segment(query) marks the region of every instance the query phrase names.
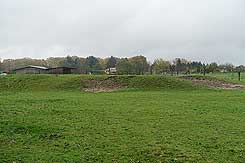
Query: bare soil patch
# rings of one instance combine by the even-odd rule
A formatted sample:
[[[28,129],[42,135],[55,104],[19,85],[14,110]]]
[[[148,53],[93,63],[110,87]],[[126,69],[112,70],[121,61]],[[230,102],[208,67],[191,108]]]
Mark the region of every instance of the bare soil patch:
[[[113,77],[109,77],[105,79],[89,79],[85,81],[86,83],[86,87],[82,89],[84,90],[82,91],[89,92],[97,93],[102,92],[112,92],[120,89],[126,87],[117,82],[113,80]]]
[[[232,83],[226,81],[220,80],[213,78],[197,76],[182,76],[184,77],[180,77],[183,79],[192,81],[194,84],[207,86],[207,87],[211,88],[222,89],[228,89],[226,90],[232,89],[230,90],[237,89],[245,89],[245,85],[238,84]]]

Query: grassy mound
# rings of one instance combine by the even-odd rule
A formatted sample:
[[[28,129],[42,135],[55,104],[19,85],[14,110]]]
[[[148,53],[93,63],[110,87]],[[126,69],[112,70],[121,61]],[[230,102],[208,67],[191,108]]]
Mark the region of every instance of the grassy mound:
[[[69,91],[67,90],[73,91],[78,90],[76,91],[82,90],[88,88],[93,88],[96,83],[104,88],[114,88],[114,85],[116,88],[143,89],[191,89],[196,88],[188,81],[186,81],[172,77],[160,76],[108,76],[104,75],[100,76],[82,75],[61,75],[57,76],[53,75],[9,75],[0,77],[0,90],[4,90],[13,91],[13,90],[20,91],[26,91],[30,90],[35,91]]]
[[[7,75],[9,76],[4,76],[0,77],[0,90],[15,91],[47,91],[51,90],[55,91],[62,90],[79,90],[80,86],[80,76],[78,75],[62,75],[58,76],[52,75]]]
[[[244,113],[245,99],[245,91],[231,91],[203,89],[196,91],[184,91],[195,88],[189,80],[160,76],[100,76],[78,75],[62,75],[58,76],[52,75],[10,75],[0,77],[0,162],[13,162],[24,163],[35,162],[39,163],[50,162],[66,163],[71,162],[104,162],[108,163],[121,162],[176,162],[180,163],[189,162],[226,162],[243,163],[245,151],[245,118]],[[92,87],[94,83],[102,87],[114,88],[114,87],[134,89],[141,89],[136,91],[121,91],[114,93],[80,93],[81,89]]]

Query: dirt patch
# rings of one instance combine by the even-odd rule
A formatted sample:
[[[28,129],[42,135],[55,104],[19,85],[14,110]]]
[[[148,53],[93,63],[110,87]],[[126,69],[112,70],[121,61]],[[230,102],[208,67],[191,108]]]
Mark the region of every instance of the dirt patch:
[[[112,92],[126,87],[124,86],[118,82],[113,79],[115,78],[111,77],[107,77],[109,78],[101,79],[89,79],[85,81],[85,88],[83,88],[83,91],[88,92],[98,93],[101,92]]]
[[[207,86],[207,87],[211,88],[224,89],[230,90],[229,89],[233,90],[231,89],[245,89],[245,85],[236,84],[227,82],[228,81],[224,81],[213,78],[206,77],[194,76],[182,76],[184,77],[180,77],[183,79],[192,81],[194,84]]]

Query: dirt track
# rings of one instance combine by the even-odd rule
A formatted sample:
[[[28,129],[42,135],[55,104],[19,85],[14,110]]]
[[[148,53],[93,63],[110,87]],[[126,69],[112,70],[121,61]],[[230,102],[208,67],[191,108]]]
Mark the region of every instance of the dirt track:
[[[189,80],[193,82],[194,84],[207,86],[207,87],[211,88],[224,89],[245,89],[245,85],[243,85],[232,83],[225,81],[220,80],[213,78],[204,77],[196,76],[184,76],[180,78],[182,79]]]

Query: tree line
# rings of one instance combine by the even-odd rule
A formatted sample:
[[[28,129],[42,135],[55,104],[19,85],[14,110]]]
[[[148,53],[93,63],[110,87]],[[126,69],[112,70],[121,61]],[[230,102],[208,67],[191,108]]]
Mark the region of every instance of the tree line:
[[[84,58],[76,56],[58,57],[52,57],[45,59],[33,59],[29,58],[15,59],[4,59],[2,62],[0,59],[0,71],[5,71],[9,72],[17,68],[25,67],[29,65],[42,66],[51,68],[52,67],[72,67],[77,69],[78,73],[88,74],[90,73],[99,74],[103,73],[105,69],[110,68],[116,68],[118,74],[128,74],[126,75],[134,74],[138,75],[149,74],[167,74],[176,75],[181,74],[202,73],[229,72],[245,72],[245,65],[235,66],[232,64],[218,64],[214,62],[206,64],[198,61],[190,61],[183,58],[177,58],[171,61],[169,61],[162,59],[155,59],[152,63],[148,61],[145,56],[140,55],[127,58],[120,58],[111,56],[107,58],[100,58],[91,56]]]

